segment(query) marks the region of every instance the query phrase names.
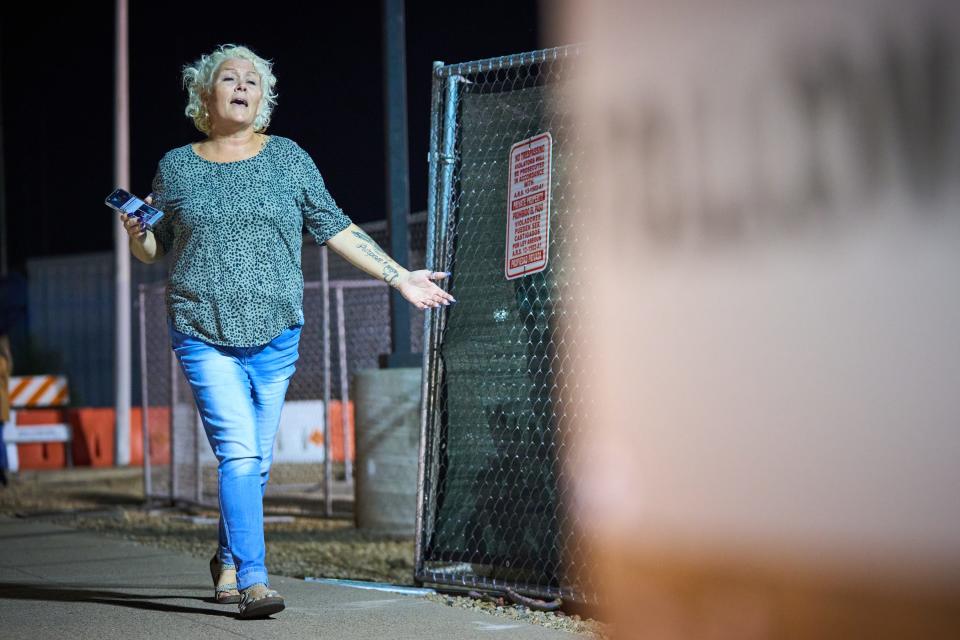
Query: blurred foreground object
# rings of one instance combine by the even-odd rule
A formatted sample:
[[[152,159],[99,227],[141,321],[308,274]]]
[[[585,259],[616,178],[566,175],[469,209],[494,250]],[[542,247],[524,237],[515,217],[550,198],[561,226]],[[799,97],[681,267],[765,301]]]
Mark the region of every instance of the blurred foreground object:
[[[570,343],[599,364],[596,373],[576,379],[591,393],[590,419],[567,460],[569,474],[578,480],[573,508],[594,551],[595,580],[619,638],[960,638],[960,90],[960,9],[955,2],[634,2],[567,3],[563,23],[590,44],[579,91],[581,129],[591,175],[580,196],[593,204],[593,234],[582,255],[583,266],[598,274],[578,339]]]

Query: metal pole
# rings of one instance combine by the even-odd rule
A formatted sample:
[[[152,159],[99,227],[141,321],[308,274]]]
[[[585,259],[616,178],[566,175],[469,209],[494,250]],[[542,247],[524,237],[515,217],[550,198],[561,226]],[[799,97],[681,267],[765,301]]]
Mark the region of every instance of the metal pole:
[[[343,287],[336,287],[336,296],[338,327],[338,347],[340,378],[341,424],[342,434],[346,484],[352,484],[353,470],[351,457],[352,453],[349,440],[349,418],[348,411],[349,403],[346,337],[344,310],[344,302]]]
[[[143,461],[144,495],[145,501],[149,500],[152,494],[152,469],[150,455],[149,422],[148,418],[149,404],[148,390],[147,363],[146,317],[145,306],[146,302],[145,285],[140,284],[138,300],[139,306],[139,339],[140,361],[141,411],[142,432],[143,440]]]
[[[445,247],[456,155],[456,124],[459,76],[444,78],[439,73],[444,64],[437,60],[433,64],[433,96],[431,114],[430,139],[426,263],[427,269],[448,269]],[[433,502],[426,486],[426,466],[432,462],[433,442],[430,429],[435,417],[434,403],[439,374],[437,346],[441,320],[446,316],[443,309],[433,310],[427,309],[424,321],[424,338],[420,438],[419,444],[415,542],[414,581],[419,583],[418,575],[423,571],[423,547],[427,524],[427,501]]]
[[[331,392],[330,329],[328,255],[327,249],[324,245],[321,249],[321,279],[322,301],[322,332],[324,376],[323,387],[323,407],[324,477],[323,489],[324,501],[324,512],[327,517],[331,517],[333,510],[331,488],[332,480],[330,430],[329,424]]]
[[[424,526],[426,466],[426,453],[428,446],[428,431],[429,421],[428,414],[430,403],[428,387],[431,354],[433,350],[429,347],[429,329],[433,315],[431,309],[427,309],[424,318],[424,328],[421,400],[421,417],[418,458],[418,472],[416,506],[414,575],[415,583],[420,584],[417,578],[423,567],[422,543],[425,535]],[[426,269],[435,269],[435,253],[436,215],[437,169],[439,150],[439,111],[443,108],[439,98],[442,81],[437,72],[444,64],[440,61],[434,61],[432,73],[432,93],[430,127],[430,146],[428,158]]]
[[[203,430],[202,419],[198,408],[195,412],[194,441],[194,458],[195,480],[195,501],[198,505],[203,503],[203,482],[201,460],[201,441],[206,439],[201,437],[201,431]]]
[[[178,495],[178,486],[176,468],[177,470],[177,456],[176,417],[178,409],[179,397],[178,389],[179,381],[177,377],[178,367],[176,356],[171,349],[169,352],[170,364],[170,406],[169,429],[170,451],[169,476],[170,476],[169,493],[170,503],[174,504]]]
[[[115,249],[115,294],[116,298],[115,325],[115,466],[127,466],[130,462],[130,423],[132,351],[131,346],[131,330],[130,253],[128,247],[128,237],[118,217],[114,226]],[[128,187],[130,179],[128,59],[128,11],[127,0],[116,0],[115,83],[115,114],[114,185]]]
[[[452,202],[451,193],[456,160],[456,130],[458,106],[458,92],[461,76],[453,75],[447,78],[444,95],[443,124],[443,148],[439,161],[442,165],[441,188],[439,207],[439,234],[445,238],[450,212],[450,206]]]
[[[408,266],[408,219],[410,207],[409,186],[404,12],[404,0],[383,0],[383,32],[385,123],[387,157],[386,182],[388,197],[388,229],[390,240],[390,254],[400,265]],[[391,353],[388,358],[388,367],[419,366],[419,361],[411,355],[410,326],[410,306],[395,289],[390,289],[391,335]]]

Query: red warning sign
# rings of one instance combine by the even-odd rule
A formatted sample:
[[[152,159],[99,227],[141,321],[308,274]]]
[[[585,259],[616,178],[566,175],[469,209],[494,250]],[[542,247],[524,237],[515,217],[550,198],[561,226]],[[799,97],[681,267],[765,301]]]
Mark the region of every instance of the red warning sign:
[[[551,187],[552,135],[547,132],[515,143],[511,148],[509,156],[508,200],[505,266],[505,276],[509,280],[545,270],[548,260],[549,218]]]

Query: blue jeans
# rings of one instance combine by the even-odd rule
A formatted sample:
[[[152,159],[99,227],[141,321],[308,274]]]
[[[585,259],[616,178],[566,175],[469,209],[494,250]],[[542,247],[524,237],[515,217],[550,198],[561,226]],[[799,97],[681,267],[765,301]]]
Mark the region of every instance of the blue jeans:
[[[243,589],[257,583],[269,584],[265,561],[265,548],[263,524],[263,494],[268,480],[283,401],[298,358],[300,326],[290,327],[266,345],[251,347],[230,347],[215,345],[177,331],[170,326],[172,348],[192,389],[208,440],[218,461],[220,517],[219,536],[219,557],[223,564],[237,566],[238,588]]]

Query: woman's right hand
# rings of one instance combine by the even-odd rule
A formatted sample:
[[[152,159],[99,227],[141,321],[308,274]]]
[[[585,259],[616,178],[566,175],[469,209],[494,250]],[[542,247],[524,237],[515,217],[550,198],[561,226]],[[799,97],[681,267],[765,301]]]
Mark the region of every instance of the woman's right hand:
[[[142,241],[146,234],[145,227],[139,219],[134,216],[129,216],[123,212],[120,217],[126,231],[132,240]]]
[[[132,240],[143,241],[146,235],[146,227],[136,216],[132,216],[122,213],[120,217],[126,231]],[[144,200],[148,205],[152,205],[152,197],[148,195]]]

